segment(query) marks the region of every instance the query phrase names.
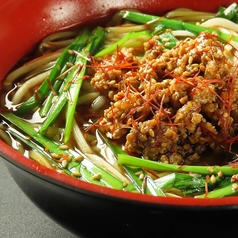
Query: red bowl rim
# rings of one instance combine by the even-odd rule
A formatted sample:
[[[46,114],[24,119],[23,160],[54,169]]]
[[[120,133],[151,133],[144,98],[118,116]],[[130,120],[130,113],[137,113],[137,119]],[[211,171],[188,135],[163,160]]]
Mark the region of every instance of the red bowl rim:
[[[73,189],[80,192],[89,193],[94,196],[104,196],[107,200],[107,198],[126,201],[136,202],[149,205],[170,207],[191,208],[238,208],[238,197],[228,197],[212,199],[213,198],[204,198],[202,199],[186,198],[158,197],[117,190],[91,184],[57,172],[51,169],[49,169],[29,159],[28,159],[0,140],[0,153],[3,158],[9,162],[30,173],[32,173],[49,181],[56,184]],[[124,4],[124,0],[118,0],[116,7],[112,6],[114,1],[108,1],[106,0],[100,3],[96,0],[93,2],[98,4],[98,8],[95,14],[98,18],[106,15],[110,10],[105,11],[105,4],[115,11],[123,8]],[[141,9],[146,9],[142,1],[138,0],[132,0],[134,1],[127,0],[128,4],[127,7],[139,5]],[[10,4],[14,4],[12,0],[6,0],[0,7],[0,13],[9,8]],[[28,5],[23,5],[28,9],[31,7],[30,2],[35,6],[37,5],[42,6],[42,3],[50,0],[34,0],[36,1],[29,1]],[[196,1],[183,0],[175,2],[176,4],[183,3],[183,6],[196,6]],[[146,2],[150,8],[154,4],[163,4],[160,0],[155,3],[151,0]],[[215,4],[220,5],[224,3],[228,4],[234,1],[217,0]],[[201,8],[205,7],[206,0],[200,0],[200,6],[203,5]],[[75,1],[86,5],[88,1],[80,0]],[[17,9],[13,9],[11,13],[20,14]],[[166,2],[168,9],[172,1]],[[26,4],[27,0],[20,0]],[[4,72],[7,72],[8,68],[6,67]],[[0,71],[0,81],[2,76]],[[1,22],[1,14],[0,16],[0,24]],[[24,54],[22,50],[20,54]],[[61,0],[54,0],[59,2]],[[207,6],[211,9],[213,7]],[[86,21],[90,20],[88,17]],[[98,13],[102,10],[100,14]],[[6,20],[7,18],[5,13]],[[83,23],[82,19],[81,23]]]

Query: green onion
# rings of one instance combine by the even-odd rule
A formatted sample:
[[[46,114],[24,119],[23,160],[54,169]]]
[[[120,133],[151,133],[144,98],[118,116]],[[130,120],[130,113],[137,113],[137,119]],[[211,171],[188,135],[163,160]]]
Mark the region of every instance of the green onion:
[[[69,101],[68,99],[68,103],[66,115],[66,122],[64,136],[64,141],[65,143],[69,140],[73,125],[75,110],[78,100],[79,94],[83,80],[82,79],[85,73],[86,69],[86,62],[84,62],[82,62],[83,58],[81,57],[84,57],[86,61],[90,54],[94,55],[98,49],[100,49],[105,38],[105,31],[101,28],[96,28],[96,29],[92,34],[90,37],[88,45],[85,48],[81,53],[82,55],[77,58],[76,62],[80,62],[81,64],[83,63],[83,70],[82,68],[74,83],[70,85],[69,94],[71,97]]]
[[[199,35],[202,32],[207,31],[210,33],[216,32],[219,38],[220,38],[228,42],[232,39],[233,41],[238,42],[238,36],[231,36],[230,34],[224,33],[218,30],[210,28],[204,27],[190,23],[183,22],[178,20],[168,19],[164,17],[160,17],[142,13],[130,11],[131,10],[124,10],[120,12],[120,15],[124,18],[138,23],[147,24],[151,24],[156,27],[157,26],[163,26],[164,29],[181,30],[186,30],[195,34],[195,35]]]
[[[233,3],[229,6],[226,8],[221,6],[219,9],[219,10],[216,15],[216,17],[219,17],[227,19],[236,23],[237,25],[238,23],[238,7],[237,3],[233,2],[235,3]]]
[[[176,46],[176,45],[178,41],[173,35],[171,32],[165,32],[163,33],[158,35],[159,39],[159,42],[165,47],[163,48],[170,49],[171,49]]]
[[[9,126],[8,130],[12,135],[28,145],[43,155],[53,164],[64,171],[68,175],[87,181],[91,183],[118,189],[124,189],[130,191],[134,191],[132,185],[126,185],[120,180],[100,167],[96,165],[89,160],[84,156],[81,161],[73,160],[81,155],[70,149],[61,149],[61,144],[43,135],[39,134],[36,129],[31,124],[24,120],[11,113],[3,113],[5,114],[0,114],[3,118],[28,135],[28,137],[21,133],[20,133],[13,128]],[[57,154],[63,159],[65,155],[68,161],[68,162],[66,167],[62,167],[62,164],[56,158],[53,163],[51,154]]]
[[[18,115],[31,111],[42,103],[48,95],[50,93],[52,93],[51,87],[55,82],[59,76],[64,74],[64,73],[67,69],[67,62],[74,63],[75,57],[75,55],[72,55],[70,50],[75,49],[73,50],[79,51],[83,48],[86,43],[88,39],[88,35],[90,34],[89,29],[85,28],[82,28],[78,35],[72,44],[67,47],[63,52],[57,61],[55,65],[51,71],[49,76],[41,85],[36,91],[36,93],[30,98],[22,104],[19,107],[15,113]],[[63,79],[58,79],[61,80]]]
[[[121,39],[117,42],[102,50],[95,55],[95,57],[100,58],[101,58],[116,51],[117,48],[119,48],[125,43],[131,39],[136,38],[140,38],[144,37],[146,41],[147,40],[148,40],[151,35],[150,33],[146,31],[141,31],[143,32],[130,32],[127,34]]]
[[[66,78],[64,83],[60,90],[58,98],[55,103],[54,102],[52,108],[50,111],[49,115],[44,122],[40,130],[40,133],[43,134],[47,131],[48,127],[52,125],[68,101],[68,105],[66,115],[66,122],[64,138],[65,144],[69,139],[72,128],[75,110],[84,75],[86,71],[86,65],[90,54],[94,54],[96,50],[100,48],[103,41],[105,37],[105,31],[101,28],[97,27],[90,36],[88,34],[88,43],[80,52],[76,53],[77,55],[75,62],[75,66],[73,68],[69,73]]]
[[[159,196],[165,196],[161,189],[157,187],[157,186],[148,174],[142,168],[138,167],[132,167],[125,165],[123,167],[134,185],[138,192],[147,194],[151,194]],[[122,153],[126,156],[128,155],[120,146],[114,143],[105,136],[104,137],[103,133],[98,130],[96,132],[99,138],[109,147],[116,158],[118,158],[118,154],[122,154]],[[143,183],[143,179],[145,179],[145,184]]]
[[[238,168],[234,168],[231,166],[215,166],[217,165],[209,166],[199,166],[183,165],[167,164],[159,162],[147,160],[123,154],[119,154],[118,157],[118,164],[126,165],[131,166],[135,166],[154,170],[159,171],[178,172],[182,172],[195,173],[207,175],[217,174],[220,172],[227,176],[231,176],[238,173]]]
[[[63,168],[61,164],[57,163],[45,150],[42,150],[42,147],[41,147],[27,136],[22,133],[18,130],[12,127],[10,127],[7,129],[10,134],[16,138],[23,142],[28,146],[42,155],[48,160],[50,161],[50,163],[62,170],[67,174],[71,175],[71,172],[67,169]]]
[[[84,159],[81,163],[80,170],[79,170],[85,180],[91,183],[98,184],[99,182],[104,186],[113,188],[121,190],[124,188],[124,185],[122,181],[118,179],[114,176],[105,170],[104,170],[90,161],[91,160]],[[87,177],[86,175],[87,172]]]
[[[194,174],[190,174],[175,172],[170,174],[156,180],[155,181],[155,182],[159,188],[160,188],[165,192],[169,191],[174,188],[180,190],[184,195],[185,196],[192,196],[195,194],[201,193],[205,193],[206,187],[207,186],[209,190],[212,190],[219,187],[223,182],[228,177],[224,177],[220,178],[219,176],[214,176],[213,181],[208,177],[208,181],[207,179],[207,175]]]
[[[59,93],[58,92],[63,82],[63,80],[61,79],[59,79],[54,82],[53,90],[51,90],[49,94],[45,100],[40,108],[39,113],[39,114],[42,118],[46,117],[49,113],[50,109],[52,106],[52,102],[54,97],[56,96],[55,93],[55,92]]]
[[[207,193],[196,196],[194,197],[197,198],[220,198],[228,196],[230,196],[238,194],[238,189],[237,191],[238,185],[237,183],[230,183],[230,184],[222,188],[216,189]]]
[[[29,136],[36,141],[42,146],[45,148],[48,148],[48,150],[58,154],[71,154],[66,150],[61,150],[60,148],[60,144],[57,143],[53,141],[49,138],[45,136],[41,136],[37,131],[37,128],[34,128],[31,123],[28,122],[17,116],[12,113],[2,113],[4,114],[0,114],[2,117],[9,121],[14,125],[24,132]]]
[[[152,178],[150,176],[146,175],[145,179],[146,183],[146,192],[147,190],[149,191],[144,193],[147,194],[151,194],[155,196],[161,196],[165,197],[165,195],[161,188],[159,188]]]

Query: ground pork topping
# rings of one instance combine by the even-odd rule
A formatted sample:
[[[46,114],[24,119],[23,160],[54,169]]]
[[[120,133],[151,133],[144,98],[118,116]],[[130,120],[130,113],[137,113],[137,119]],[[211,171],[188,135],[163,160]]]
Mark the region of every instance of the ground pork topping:
[[[148,159],[166,163],[183,164],[196,164],[199,160],[202,153],[209,148],[215,149],[237,134],[237,126],[238,116],[236,112],[238,104],[238,79],[235,67],[228,60],[224,53],[224,44],[218,41],[215,35],[204,32],[194,39],[188,39],[181,41],[172,50],[165,50],[158,40],[157,36],[152,37],[149,41],[144,44],[144,54],[142,58],[137,56],[137,52],[133,49],[123,49],[111,56],[100,60],[97,65],[95,75],[90,82],[98,89],[98,91],[110,99],[110,107],[105,110],[103,118],[101,118],[96,126],[109,137],[113,139],[125,139],[125,149],[128,153]]]

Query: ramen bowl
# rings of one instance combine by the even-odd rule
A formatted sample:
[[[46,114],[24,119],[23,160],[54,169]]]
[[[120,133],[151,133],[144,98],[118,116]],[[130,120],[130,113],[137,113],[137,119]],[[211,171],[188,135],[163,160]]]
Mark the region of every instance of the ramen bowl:
[[[28,159],[0,140],[0,153],[12,177],[29,199],[47,215],[64,228],[81,237],[156,237],[177,237],[210,234],[232,234],[236,229],[236,220],[238,209],[238,197],[212,198],[197,199],[191,198],[159,197],[122,191],[91,184],[51,170],[32,160]],[[149,0],[103,0],[99,1],[95,0],[90,1],[82,0],[37,0],[33,1],[25,0],[6,0],[0,4],[0,53],[0,80],[2,81],[14,65],[32,49],[42,38],[52,33],[82,25],[105,21],[117,11],[123,9],[133,9],[152,14],[162,14],[173,9],[181,7],[204,11],[216,12],[220,6],[229,6],[233,0],[220,0],[212,1],[200,0],[196,1],[184,0],[155,1]]]

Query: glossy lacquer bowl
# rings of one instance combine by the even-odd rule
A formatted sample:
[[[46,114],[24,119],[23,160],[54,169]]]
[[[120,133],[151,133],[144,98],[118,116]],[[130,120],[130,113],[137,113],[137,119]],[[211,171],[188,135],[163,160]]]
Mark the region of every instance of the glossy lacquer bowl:
[[[29,199],[46,214],[65,228],[81,237],[182,237],[186,236],[193,237],[213,235],[221,235],[226,232],[226,235],[235,234],[237,221],[238,197],[232,197],[217,199],[168,198],[151,196],[120,191],[89,184],[51,170],[44,167],[31,160],[27,159],[0,140],[0,154],[6,163],[9,171],[16,182]],[[196,10],[211,11],[216,11],[220,5],[229,6],[234,0],[217,0],[213,1],[201,0],[166,0],[74,0],[4,0],[0,0],[0,80],[2,81],[7,73],[21,57],[25,55],[37,42],[50,33],[84,24],[98,20],[103,20],[118,10],[126,8],[134,8],[147,13],[160,14],[178,7],[188,7]]]

